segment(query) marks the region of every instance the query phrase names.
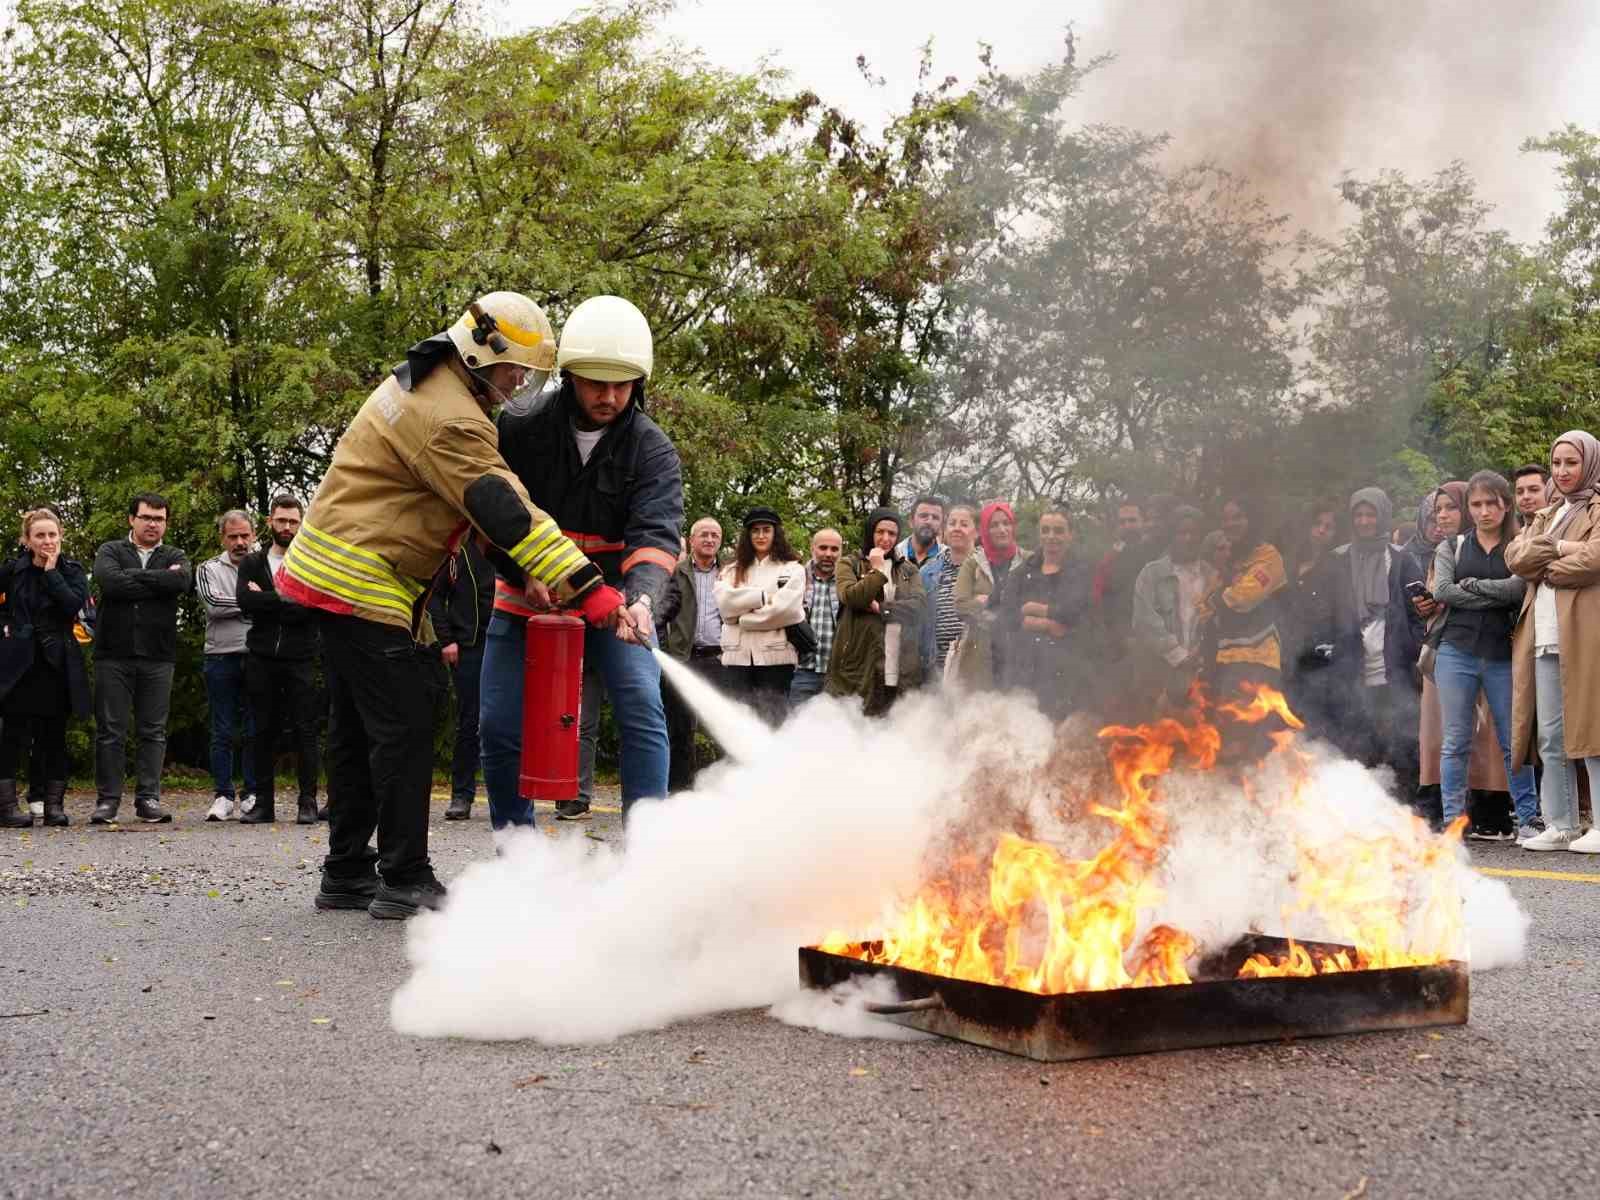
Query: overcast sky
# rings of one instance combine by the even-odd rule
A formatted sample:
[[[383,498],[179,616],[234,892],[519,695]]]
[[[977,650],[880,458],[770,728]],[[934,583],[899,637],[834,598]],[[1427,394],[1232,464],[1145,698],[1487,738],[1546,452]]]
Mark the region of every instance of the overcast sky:
[[[1536,237],[1557,200],[1546,163],[1517,152],[1520,141],[1569,121],[1600,127],[1600,87],[1585,68],[1600,59],[1600,4],[1590,0],[1336,0],[969,0],[810,0],[683,0],[662,24],[665,32],[722,67],[747,70],[764,59],[791,72],[792,79],[869,121],[905,104],[914,89],[919,44],[933,38],[938,73],[973,78],[979,42],[990,42],[1001,69],[1022,73],[1059,53],[1068,20],[1076,26],[1081,56],[1114,51],[1120,60],[1090,82],[1073,114],[1080,120],[1110,120],[1174,133],[1179,154],[1209,154],[1261,180],[1265,190],[1302,223],[1324,227],[1334,218],[1333,187],[1344,168],[1363,175],[1391,165],[1421,175],[1460,157],[1468,162],[1502,223],[1520,238]],[[516,26],[542,23],[579,9],[563,0],[513,0],[500,12]],[[886,84],[876,90],[862,81],[854,62],[863,53]]]

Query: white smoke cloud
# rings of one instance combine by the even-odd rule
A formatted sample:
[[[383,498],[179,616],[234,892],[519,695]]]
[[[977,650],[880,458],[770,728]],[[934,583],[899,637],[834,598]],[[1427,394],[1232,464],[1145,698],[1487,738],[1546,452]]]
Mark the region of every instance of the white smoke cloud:
[[[721,742],[741,755],[701,774],[696,791],[634,808],[623,850],[586,839],[521,832],[501,842],[501,856],[473,864],[454,881],[445,911],[413,920],[408,946],[414,972],[392,999],[392,1023],[404,1034],[590,1043],[716,1011],[775,1004],[778,1018],[852,1036],[900,1036],[899,1028],[861,1010],[861,996],[799,996],[796,949],[836,930],[859,933],[881,928],[885,913],[920,886],[930,857],[952,829],[1017,820],[1070,855],[1090,855],[1112,835],[1103,819],[1062,820],[1099,751],[1088,737],[1081,752],[1054,747],[1051,726],[1031,705],[1017,699],[912,695],[885,721],[862,721],[858,707],[823,697],[809,703],[774,737],[736,705],[684,682]],[[1328,803],[1289,818],[1214,775],[1172,777],[1169,788],[1174,835],[1161,879],[1167,895],[1148,919],[1179,925],[1208,945],[1223,945],[1250,928],[1281,933],[1296,837],[1409,829],[1409,819],[1362,768],[1327,758],[1318,767],[1317,791]],[[1526,923],[1505,887],[1471,872],[1461,863],[1475,969],[1518,958]]]

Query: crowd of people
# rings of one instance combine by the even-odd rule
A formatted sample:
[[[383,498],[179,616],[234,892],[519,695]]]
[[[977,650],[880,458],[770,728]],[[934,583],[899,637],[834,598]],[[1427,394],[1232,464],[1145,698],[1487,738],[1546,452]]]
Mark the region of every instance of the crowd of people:
[[[1488,469],[1428,491],[1413,521],[1398,521],[1383,489],[1364,486],[1342,503],[1319,503],[1273,528],[1249,495],[1225,497],[1214,519],[1172,494],[1125,501],[1114,510],[1115,544],[1096,562],[1076,551],[1074,514],[1046,504],[1022,550],[1012,506],[918,496],[908,525],[893,509],[875,509],[848,547],[840,530],[820,529],[802,563],[776,511],[759,507],[746,514],[731,558],[722,561],[723,530],[710,516],[696,521],[658,617],[665,649],[774,724],[821,692],[858,701],[868,717],[883,714],[907,691],[931,686],[1024,691],[1051,716],[1141,717],[1186,706],[1197,683],[1215,699],[1236,699],[1263,685],[1282,692],[1313,733],[1390,778],[1395,796],[1441,826],[1468,817],[1468,837],[1516,841],[1530,851],[1600,852],[1600,832],[1580,830],[1580,798],[1600,781],[1600,644],[1590,644],[1600,619],[1600,443],[1582,430],[1558,438],[1547,463],[1526,464],[1508,478]],[[688,785],[695,767],[693,714],[667,689],[674,788]]]
[[[134,742],[136,819],[169,823],[161,783],[181,599],[192,589],[203,611],[213,797],[206,821],[276,821],[275,770],[285,749],[297,759],[296,821],[332,823],[318,906],[402,917],[442,900],[426,851],[434,724],[452,677],[458,710],[448,819],[469,818],[481,772],[494,828],[532,824],[534,807],[519,791],[526,621],[561,605],[585,616],[578,795],[556,806],[561,820],[589,815],[602,697],[609,700],[619,740],[623,806],[692,786],[698,763],[696,714],[660,673],[653,644],[775,726],[823,692],[879,717],[914,689],[1024,691],[1051,717],[1140,718],[1188,706],[1197,685],[1225,700],[1265,685],[1282,692],[1314,733],[1392,778],[1395,796],[1441,824],[1470,817],[1470,837],[1516,840],[1528,850],[1600,853],[1600,830],[1581,831],[1579,805],[1600,774],[1600,442],[1582,430],[1561,435],[1545,462],[1444,483],[1424,496],[1414,521],[1398,521],[1385,491],[1368,486],[1274,526],[1251,495],[1225,496],[1213,515],[1173,494],[1126,500],[1114,509],[1112,548],[1093,561],[1081,551],[1077,514],[1046,503],[1022,530],[1011,504],[917,496],[909,515],[878,507],[855,530],[819,529],[797,544],[774,508],[750,508],[732,545],[710,515],[683,529],[683,489],[676,449],[643,408],[653,351],[645,318],[621,297],[594,297],[575,309],[555,350],[548,320],[526,296],[491,292],[446,331],[413,347],[353,421],[310,508],[288,493],[272,498],[263,526],[237,508],[216,518],[218,552],[197,567],[165,539],[170,503],[143,492],[128,505],[128,533],[99,546],[89,571],[62,552],[68,530],[49,507],[26,513],[16,553],[0,565],[0,826],[66,825],[67,723],[94,714],[95,824],[119,819],[129,739]],[[330,803],[318,804],[324,765]]]

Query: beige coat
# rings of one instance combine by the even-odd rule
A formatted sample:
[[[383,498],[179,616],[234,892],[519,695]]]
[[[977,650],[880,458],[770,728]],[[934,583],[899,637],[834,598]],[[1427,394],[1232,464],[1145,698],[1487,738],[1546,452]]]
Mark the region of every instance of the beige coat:
[[[959,569],[954,595],[956,609],[966,623],[963,634],[947,656],[945,682],[976,690],[988,690],[994,687],[992,635],[987,620],[987,598],[995,588],[993,570],[982,547],[978,545],[968,556]]]
[[[1522,578],[1555,588],[1558,618],[1566,753],[1569,758],[1600,757],[1600,496],[1596,496],[1567,526],[1560,540],[1584,543],[1577,553],[1557,557],[1555,542],[1545,533],[1560,505],[1543,509],[1505,550],[1506,565]],[[1513,632],[1513,753],[1518,766],[1533,762],[1535,746],[1534,609],[1536,588],[1529,586]]]
[[[729,667],[797,665],[798,654],[784,630],[804,620],[805,570],[800,562],[776,562],[769,558],[754,562],[740,585],[734,583],[735,564],[722,568],[713,590],[722,618],[722,665]]]

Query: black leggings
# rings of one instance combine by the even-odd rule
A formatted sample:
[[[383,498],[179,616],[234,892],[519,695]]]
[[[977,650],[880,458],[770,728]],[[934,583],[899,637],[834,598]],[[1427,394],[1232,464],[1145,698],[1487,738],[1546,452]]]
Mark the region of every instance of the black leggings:
[[[788,695],[795,668],[791,665],[771,665],[767,666],[739,666],[725,668],[724,677],[732,686],[734,693],[751,705],[769,725],[776,727],[782,724],[788,713]]]
[[[67,716],[58,717],[42,716],[6,716],[0,736],[0,779],[16,780],[23,758],[32,744],[29,779],[35,783],[66,780],[68,768],[66,740]]]

